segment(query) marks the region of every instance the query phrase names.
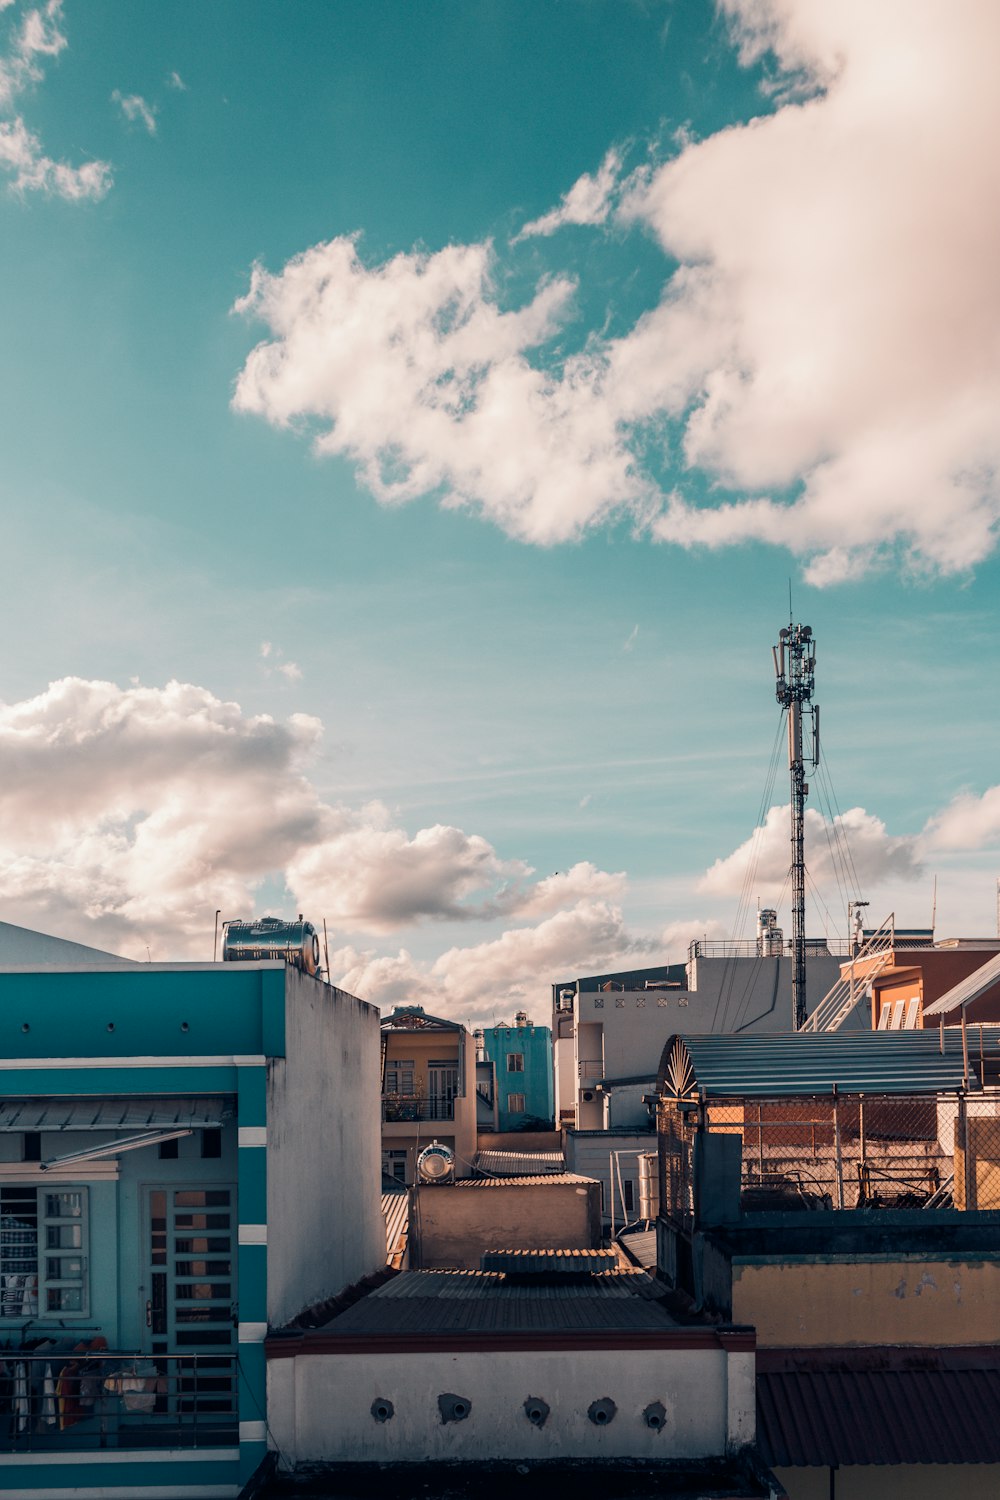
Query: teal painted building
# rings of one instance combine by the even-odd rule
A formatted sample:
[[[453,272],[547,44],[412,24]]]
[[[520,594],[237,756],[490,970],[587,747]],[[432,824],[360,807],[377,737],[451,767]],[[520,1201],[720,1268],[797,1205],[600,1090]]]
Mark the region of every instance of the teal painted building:
[[[378,1013],[373,1007],[281,962],[199,965],[129,965],[112,962],[0,970],[0,1353],[8,1398],[0,1419],[0,1489],[5,1496],[142,1497],[236,1497],[267,1454],[265,1334],[385,1263],[385,1239],[379,1204]]]
[[[539,1120],[550,1126],[554,1116],[554,1089],[552,1035],[550,1028],[533,1025],[521,1011],[512,1025],[496,1025],[483,1031],[485,1059],[495,1064],[498,1128],[502,1131],[515,1131]]]

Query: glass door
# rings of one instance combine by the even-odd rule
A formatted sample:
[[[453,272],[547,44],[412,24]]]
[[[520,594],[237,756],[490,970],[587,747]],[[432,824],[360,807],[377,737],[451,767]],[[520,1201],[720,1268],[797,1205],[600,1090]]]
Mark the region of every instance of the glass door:
[[[428,1098],[430,1119],[454,1119],[454,1100],[458,1092],[458,1066],[451,1060],[431,1060],[428,1064]]]

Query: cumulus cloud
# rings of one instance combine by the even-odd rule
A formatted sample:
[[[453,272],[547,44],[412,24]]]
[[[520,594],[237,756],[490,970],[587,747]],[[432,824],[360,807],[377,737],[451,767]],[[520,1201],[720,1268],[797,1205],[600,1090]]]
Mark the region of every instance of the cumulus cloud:
[[[619,969],[657,960],[662,948],[658,940],[630,932],[619,907],[606,901],[582,901],[571,910],[557,912],[533,926],[508,929],[498,938],[467,947],[453,947],[431,962],[416,961],[405,948],[392,957],[346,948],[331,956],[331,968],[341,971],[343,986],[383,1007],[398,1003],[423,1003],[427,1009],[477,1022],[522,1006],[542,1018],[550,1002],[550,983],[558,974]]]
[[[207,957],[216,907],[231,917],[256,911],[261,884],[285,888],[289,903],[345,934],[386,934],[427,922],[517,920],[527,924],[487,945],[451,949],[433,983],[447,970],[450,1001],[481,990],[492,962],[508,986],[523,954],[519,983],[529,984],[531,954],[559,953],[570,963],[572,932],[588,935],[582,956],[629,942],[614,904],[624,893],[624,878],[584,863],[536,882],[524,861],[504,859],[484,837],[440,824],[409,834],[379,802],[353,808],[324,801],[306,773],[322,736],[319,720],[297,713],[281,723],[266,715],[248,715],[200,686],[175,682],[159,689],[69,678],[33,698],[0,706],[0,897],[7,920],[39,926],[135,957],[145,957],[147,942],[155,958]],[[381,993],[390,971],[432,982],[409,959],[356,955],[340,961],[343,971],[364,969]]]
[[[592,226],[604,223],[611,212],[614,193],[618,185],[622,164],[620,153],[614,148],[607,153],[596,174],[582,174],[569,190],[556,208],[523,226],[512,243],[531,237],[547,237],[566,225]]]
[[[150,104],[141,96],[137,94],[124,95],[120,90],[116,89],[111,96],[112,101],[118,105],[123,116],[128,122],[141,124],[151,136],[157,133],[156,109]]]
[[[275,337],[256,346],[239,375],[233,405],[283,426],[307,420],[314,424],[316,452],[342,455],[356,463],[363,483],[384,503],[398,503],[441,488],[449,505],[477,505],[512,534],[533,542],[550,543],[571,537],[616,506],[639,504],[648,487],[635,477],[615,412],[601,394],[603,359],[586,351],[566,361],[559,374],[547,372],[531,359],[554,334],[569,309],[574,284],[566,277],[543,282],[526,306],[503,311],[493,282],[494,254],[489,244],[452,246],[433,254],[402,254],[378,267],[363,264],[355,237],[341,237],[296,256],[277,276],[255,267],[249,292],[235,307],[267,324]]]
[[[112,182],[110,164],[96,159],[76,167],[47,155],[39,136],[28,127],[17,107],[20,98],[44,77],[43,61],[57,58],[68,44],[61,27],[61,0],[50,0],[41,7],[19,10],[16,16],[10,3],[0,8],[12,11],[0,52],[0,167],[12,177],[11,188],[20,193],[36,191],[73,201],[101,199],[109,190]]]
[[[923,832],[922,845],[928,853],[939,851],[969,851],[994,847],[1000,844],[1000,786],[992,786],[980,795],[969,792],[962,793],[929,820]]]
[[[352,238],[313,247],[273,276],[258,268],[242,307],[270,327],[239,375],[234,404],[278,424],[307,423],[319,450],[353,459],[363,482],[384,503],[438,491],[447,504],[471,504],[515,537],[544,544],[564,540],[617,515],[667,543],[718,548],[757,539],[802,556],[814,584],[835,584],[899,552],[916,568],[965,571],[993,550],[1000,507],[1000,371],[994,333],[1000,314],[1000,160],[990,146],[1000,128],[1000,101],[991,64],[1000,49],[1000,9],[990,0],[884,0],[818,5],[812,0],[720,0],[743,63],[766,65],[761,117],[698,141],[681,134],[671,159],[638,172],[622,187],[617,153],[571,188],[559,207],[521,232],[543,235],[568,222],[642,224],[656,236],[668,259],[662,300],[617,339],[595,331],[581,352],[560,359],[551,339],[572,313],[572,281],[555,275],[518,310],[504,310],[491,246],[465,245],[365,266]],[[678,448],[673,485],[661,488],[649,471]],[[686,490],[685,469],[709,476],[708,499]]]
[[[820,811],[807,807],[805,815],[805,857],[810,880],[818,889],[835,889],[843,875],[840,848],[846,843],[861,892],[893,879],[913,880],[922,873],[920,840],[913,835],[891,836],[881,819],[857,806],[828,821]],[[763,825],[732,853],[715,861],[698,883],[698,890],[716,896],[740,896],[751,864],[757,867],[753,894],[769,900],[777,899],[789,873],[789,806],[769,808]]]

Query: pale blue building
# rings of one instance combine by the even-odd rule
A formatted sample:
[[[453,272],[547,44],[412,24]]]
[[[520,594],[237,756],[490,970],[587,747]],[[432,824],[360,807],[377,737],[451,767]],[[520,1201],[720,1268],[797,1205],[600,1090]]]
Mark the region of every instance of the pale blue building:
[[[19,1495],[236,1497],[267,1452],[264,1340],[267,1332],[378,1268],[385,1261],[385,1233],[379,1205],[378,1014],[375,1008],[283,962],[136,965],[72,952],[64,962],[0,967],[0,1353],[7,1399],[0,1417],[0,1490],[13,1500]]]
[[[554,1116],[554,1085],[551,1029],[531,1023],[524,1012],[519,1012],[513,1025],[502,1024],[483,1029],[485,1059],[495,1065],[498,1128],[502,1131],[514,1131],[536,1122],[544,1122],[544,1126],[552,1129]]]

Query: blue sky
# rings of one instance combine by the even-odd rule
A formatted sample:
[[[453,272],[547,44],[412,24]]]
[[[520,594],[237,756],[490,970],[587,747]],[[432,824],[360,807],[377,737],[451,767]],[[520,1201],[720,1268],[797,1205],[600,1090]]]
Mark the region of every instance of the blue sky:
[[[995,195],[977,146],[997,107],[975,67],[998,25],[989,5],[890,5],[874,20],[866,7],[611,0],[150,4],[95,0],[39,8],[11,0],[0,8],[0,369],[0,486],[8,560],[3,616],[5,917],[140,955],[201,955],[215,912],[302,908],[329,921],[336,977],[377,1000],[427,997],[458,1015],[543,1007],[550,978],[681,953],[693,932],[730,930],[776,726],[769,648],[789,606],[817,632],[825,750],[840,810],[853,809],[859,888],[839,891],[817,843],[813,926],[837,925],[848,893],[923,924],[937,874],[939,925],[964,934],[993,932],[998,851],[996,662]],[[775,899],[787,854],[780,817],[762,841],[758,895]]]

